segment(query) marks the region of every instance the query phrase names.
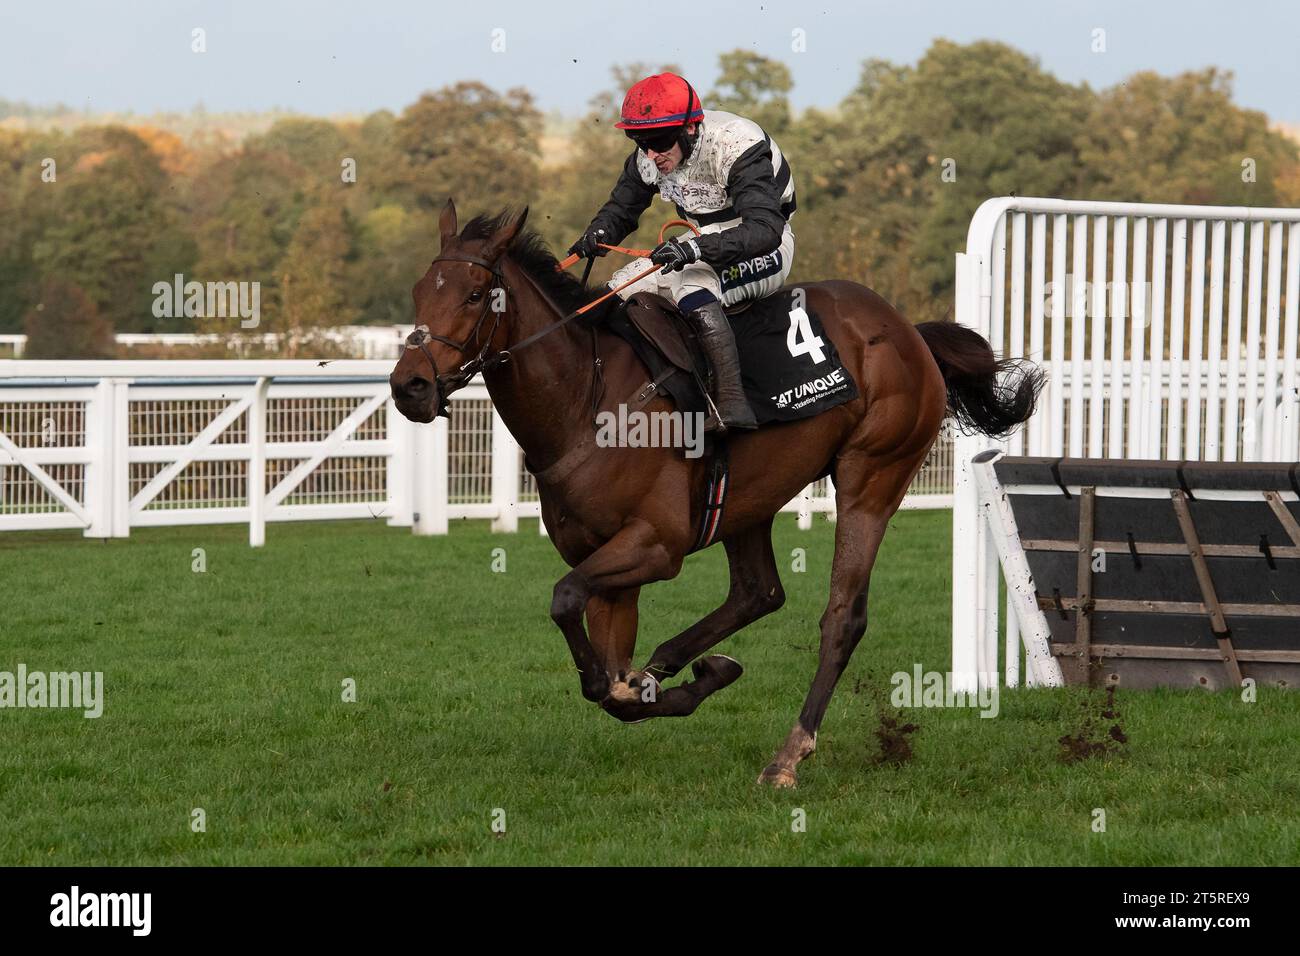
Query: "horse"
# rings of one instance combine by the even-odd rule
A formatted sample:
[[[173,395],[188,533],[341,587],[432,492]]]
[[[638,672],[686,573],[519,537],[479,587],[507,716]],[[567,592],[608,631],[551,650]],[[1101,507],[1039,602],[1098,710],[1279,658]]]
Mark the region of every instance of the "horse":
[[[867,626],[867,599],[871,573],[890,517],[896,512],[948,416],[994,437],[1029,419],[1043,383],[1040,372],[997,357],[978,333],[950,322],[910,323],[872,289],[844,279],[799,284],[859,387],[859,398],[806,419],[726,435],[730,467],[726,508],[713,540],[725,548],[731,584],[723,604],[655,649],[642,669],[633,668],[641,588],[676,577],[695,542],[709,482],[708,456],[693,459],[666,447],[604,447],[594,439],[593,418],[613,408],[647,380],[647,370],[628,344],[597,323],[569,320],[598,294],[563,270],[537,233],[524,227],[529,209],[474,218],[459,233],[455,203],[449,200],[439,216],[441,251],[413,288],[416,327],[389,377],[393,401],[405,418],[425,424],[448,411],[448,396],[480,371],[494,406],[525,453],[526,466],[535,475],[545,529],[570,570],[554,585],[550,614],[569,647],[585,698],[623,722],[690,714],[709,696],[739,679],[743,667],[729,656],[705,653],[744,627],[781,608],[785,598],[770,538],[775,514],[813,480],[829,473],[834,483],[837,517],[829,599],[820,621],[819,661],[801,712],[758,782],[777,787],[796,787],[798,765],[813,753],[829,700]],[[671,688],[661,686],[690,663],[694,679]],[[668,400],[656,397],[646,412],[669,410]]]

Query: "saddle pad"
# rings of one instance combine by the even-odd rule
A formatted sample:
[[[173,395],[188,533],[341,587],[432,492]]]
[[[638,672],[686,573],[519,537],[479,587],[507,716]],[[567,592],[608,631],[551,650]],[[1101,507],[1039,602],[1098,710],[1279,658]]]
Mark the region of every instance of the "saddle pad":
[[[851,375],[842,363],[818,316],[805,307],[793,308],[796,289],[792,287],[757,301],[748,308],[728,318],[735,335],[746,397],[760,426],[779,421],[802,420],[856,399],[860,393]],[[610,330],[630,343],[655,379],[672,365],[629,319],[622,304],[611,312],[603,324]],[[697,375],[684,372],[670,376],[660,388],[683,412],[705,411],[702,388]]]
[[[805,305],[798,307],[794,303],[797,288],[791,287],[756,301],[747,309],[729,318],[736,339],[746,396],[760,425],[776,421],[794,421],[810,417],[859,398],[858,387],[847,369],[843,366],[833,343],[825,333],[820,317]]]

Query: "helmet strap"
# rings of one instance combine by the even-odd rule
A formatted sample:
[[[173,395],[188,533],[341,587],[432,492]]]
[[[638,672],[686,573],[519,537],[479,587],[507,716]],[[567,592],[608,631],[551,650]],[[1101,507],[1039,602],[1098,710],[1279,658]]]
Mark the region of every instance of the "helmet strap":
[[[688,134],[687,129],[694,106],[697,101],[692,85],[682,77],[688,88],[688,101],[685,116],[685,121],[682,126],[678,141],[682,154],[682,163],[686,162],[692,153],[695,141],[699,134],[698,122],[695,135]]]

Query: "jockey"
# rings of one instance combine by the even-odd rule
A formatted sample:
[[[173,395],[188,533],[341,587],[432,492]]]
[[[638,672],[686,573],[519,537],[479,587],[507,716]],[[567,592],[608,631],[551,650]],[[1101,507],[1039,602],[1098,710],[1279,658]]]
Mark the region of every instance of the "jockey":
[[[643,290],[671,298],[695,326],[714,372],[715,403],[724,428],[754,428],[756,423],[743,391],[734,336],[722,307],[772,294],[784,284],[791,270],[794,242],[789,220],[796,206],[790,166],[774,141],[753,121],[731,113],[705,109],[691,85],[680,76],[666,72],[640,81],[626,94],[618,127],[636,143],[606,204],[569,251],[588,258],[608,254],[599,244],[618,244],[634,230],[656,192],[702,232],[700,236],[675,237],[658,245],[647,259],[636,260],[616,272],[608,284],[612,289],[654,263],[665,267],[618,293],[625,299]]]

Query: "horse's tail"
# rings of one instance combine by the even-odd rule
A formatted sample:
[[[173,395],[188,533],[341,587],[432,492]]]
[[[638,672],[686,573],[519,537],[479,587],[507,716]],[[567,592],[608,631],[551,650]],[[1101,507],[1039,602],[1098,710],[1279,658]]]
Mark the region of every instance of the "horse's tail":
[[[1001,437],[1030,418],[1045,380],[1043,372],[1026,361],[1011,359],[997,360],[987,341],[975,331],[954,322],[934,322],[919,323],[916,327],[936,360],[946,385],[950,414],[965,428],[977,430],[991,437]]]

